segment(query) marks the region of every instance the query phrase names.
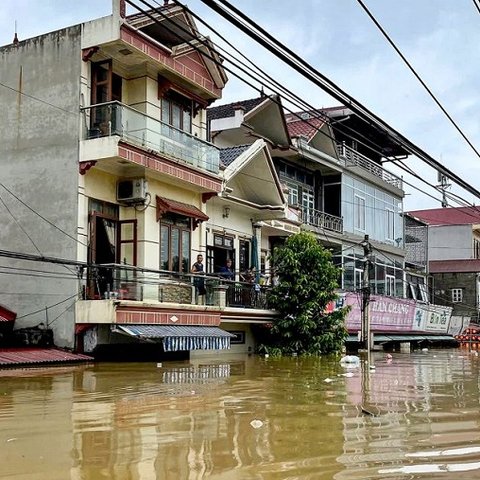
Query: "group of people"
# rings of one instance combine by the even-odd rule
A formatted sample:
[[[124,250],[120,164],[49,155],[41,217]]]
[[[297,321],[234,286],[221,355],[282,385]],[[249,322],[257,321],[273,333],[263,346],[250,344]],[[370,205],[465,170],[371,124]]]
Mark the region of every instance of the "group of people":
[[[205,281],[205,271],[203,263],[203,255],[199,254],[196,261],[192,266],[191,273],[199,275],[194,277],[194,284],[196,291],[197,298],[206,294]],[[235,280],[235,273],[233,269],[233,264],[231,259],[227,259],[225,265],[221,267],[218,273],[218,276],[226,280]],[[240,280],[243,282],[250,283],[258,285],[256,267],[251,267],[251,268],[240,274]]]

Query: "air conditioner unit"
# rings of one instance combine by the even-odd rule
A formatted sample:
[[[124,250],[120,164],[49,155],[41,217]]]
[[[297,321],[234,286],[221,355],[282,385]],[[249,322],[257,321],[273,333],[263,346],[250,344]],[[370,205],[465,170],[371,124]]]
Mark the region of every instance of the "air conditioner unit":
[[[135,179],[130,179],[119,181],[117,184],[117,201],[124,203],[134,203],[145,202],[147,195],[147,181],[143,178],[137,178]]]

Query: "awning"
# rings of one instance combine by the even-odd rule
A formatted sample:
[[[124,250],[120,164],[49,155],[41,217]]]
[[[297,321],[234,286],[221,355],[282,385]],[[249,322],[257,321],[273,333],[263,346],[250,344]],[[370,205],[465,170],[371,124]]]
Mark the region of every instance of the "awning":
[[[189,217],[193,219],[194,223],[194,229],[201,222],[205,221],[210,218],[198,208],[193,205],[184,203],[177,201],[161,197],[157,195],[156,198],[157,217],[157,221],[159,221],[165,213],[170,212],[175,213]]]
[[[424,340],[432,342],[437,341],[457,341],[454,337],[450,335],[438,335],[432,334],[410,335],[388,334],[389,335],[381,334],[374,334],[374,343],[393,342],[399,342],[424,341]],[[358,335],[349,335],[346,340],[346,342],[358,342]]]
[[[6,348],[4,349],[0,349],[0,366],[17,366],[37,364],[75,363],[93,361],[93,358],[89,356],[81,354],[76,354],[58,349],[52,348]]]
[[[17,314],[3,305],[0,305],[0,322],[13,322],[16,318]]]
[[[164,325],[116,325],[113,330],[119,333],[123,333],[140,339],[161,340],[165,351],[198,350],[217,350],[230,348],[230,339],[236,336],[217,327],[207,326]]]

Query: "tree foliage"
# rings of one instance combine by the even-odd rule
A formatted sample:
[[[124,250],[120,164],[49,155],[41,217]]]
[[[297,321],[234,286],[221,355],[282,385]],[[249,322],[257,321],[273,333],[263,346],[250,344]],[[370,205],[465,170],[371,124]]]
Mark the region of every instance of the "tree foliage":
[[[262,345],[265,351],[280,353],[284,355],[298,354],[298,355],[327,353],[339,351],[342,347],[347,333],[345,327],[345,318],[348,308],[342,308],[326,314],[327,305],[336,299],[340,269],[333,265],[331,253],[323,247],[311,233],[302,232],[289,237],[283,247],[276,248],[271,258],[278,280],[277,284],[273,287],[269,299],[271,306],[279,312],[281,317],[272,324],[268,345]]]

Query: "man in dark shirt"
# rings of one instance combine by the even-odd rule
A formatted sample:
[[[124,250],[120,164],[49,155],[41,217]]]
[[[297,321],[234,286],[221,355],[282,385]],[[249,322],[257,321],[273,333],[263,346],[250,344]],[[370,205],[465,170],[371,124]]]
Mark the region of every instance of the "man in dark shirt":
[[[199,276],[194,278],[193,283],[195,287],[197,303],[202,304],[204,303],[204,297],[206,293],[205,284],[204,272],[203,259],[203,255],[199,254],[197,257],[197,261],[193,264],[191,269],[191,273],[199,274]]]

